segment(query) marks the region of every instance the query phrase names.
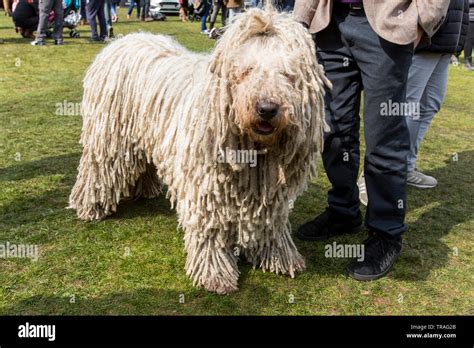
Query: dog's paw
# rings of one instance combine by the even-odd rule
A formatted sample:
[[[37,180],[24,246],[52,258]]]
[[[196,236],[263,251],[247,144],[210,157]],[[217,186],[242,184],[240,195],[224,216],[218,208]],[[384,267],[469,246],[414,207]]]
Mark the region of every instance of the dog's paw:
[[[228,294],[234,292],[238,290],[238,287],[236,283],[230,282],[229,281],[219,277],[213,277],[203,282],[202,287],[206,289],[208,291],[216,293],[222,295]]]

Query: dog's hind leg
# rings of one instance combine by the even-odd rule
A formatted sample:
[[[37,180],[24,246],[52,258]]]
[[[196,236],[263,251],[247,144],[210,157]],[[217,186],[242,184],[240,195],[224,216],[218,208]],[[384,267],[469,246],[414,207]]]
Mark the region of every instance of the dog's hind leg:
[[[113,153],[113,155],[108,155],[105,150],[99,154],[94,151],[92,147],[85,146],[78,170],[78,175],[69,199],[69,208],[76,209],[79,218],[85,220],[99,220],[115,212],[119,202],[122,197],[133,197],[135,184],[140,176],[146,171],[147,167],[146,159],[138,154],[129,155],[129,151]]]
[[[200,231],[186,231],[185,236],[185,248],[187,253],[186,268],[187,275],[192,279],[194,286],[203,286],[206,290],[220,294],[225,294],[238,290],[238,285],[239,271],[237,265],[238,258],[233,252],[232,245],[228,242],[224,242],[220,231],[216,231],[212,236],[207,233],[201,234]]]
[[[156,167],[152,164],[146,164],[146,170],[139,178],[136,183],[134,187],[134,197],[137,198],[141,197],[146,198],[155,198],[161,193],[162,185],[158,177]]]

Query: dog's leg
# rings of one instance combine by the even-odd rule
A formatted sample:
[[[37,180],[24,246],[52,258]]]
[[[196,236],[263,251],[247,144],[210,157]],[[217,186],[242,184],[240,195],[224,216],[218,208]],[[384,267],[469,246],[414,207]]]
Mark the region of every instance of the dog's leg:
[[[254,268],[259,267],[265,272],[267,271],[276,273],[277,274],[286,274],[294,277],[296,273],[303,271],[305,267],[304,259],[298,251],[291,237],[291,227],[288,221],[287,224],[282,222],[281,227],[278,231],[264,231],[272,236],[268,238],[269,241],[257,247],[248,249],[244,249],[244,254],[249,262],[253,265]]]
[[[141,197],[146,198],[155,198],[161,193],[162,185],[158,177],[156,167],[152,164],[147,164],[146,171],[140,176],[135,185],[134,190],[134,197],[137,198]]]
[[[192,279],[194,286],[203,286],[206,290],[220,294],[226,294],[234,291],[238,289],[238,283],[239,271],[237,265],[238,258],[234,254],[230,243],[223,241],[222,235],[217,232],[212,235],[191,230],[187,230],[185,236],[185,248],[187,253],[186,268],[187,275]]]
[[[85,220],[100,220],[115,212],[119,202],[122,197],[133,197],[133,190],[136,182],[140,175],[146,171],[146,158],[141,158],[137,155],[129,156],[118,155],[114,157],[101,156],[99,159],[89,147],[85,147],[78,170],[78,175],[69,199],[69,208],[76,209],[79,218]]]

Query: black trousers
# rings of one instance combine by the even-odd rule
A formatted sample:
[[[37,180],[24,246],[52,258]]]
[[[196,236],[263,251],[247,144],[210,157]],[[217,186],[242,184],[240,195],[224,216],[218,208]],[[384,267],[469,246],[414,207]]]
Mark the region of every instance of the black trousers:
[[[359,142],[361,93],[363,90],[364,130],[366,149],[364,164],[365,177],[368,196],[368,204],[365,224],[369,229],[395,236],[400,235],[407,230],[404,222],[406,207],[406,186],[407,156],[409,149],[409,135],[404,116],[386,115],[382,112],[383,106],[406,102],[406,82],[413,54],[413,45],[398,45],[387,41],[378,36],[371,27],[363,11],[353,11],[344,5],[334,6],[332,21],[328,27],[315,35],[318,62],[323,65],[327,75],[333,86],[333,90],[328,90],[325,99],[326,105],[325,116],[331,130],[326,134],[323,152],[323,163],[332,187],[328,193],[328,208],[342,215],[355,217],[359,210],[359,195],[357,184],[360,157]]]
[[[87,19],[91,28],[91,38],[105,38],[108,34],[107,29],[107,25],[105,15],[104,4],[104,0],[88,0],[86,5],[86,9]],[[97,17],[99,21],[100,35],[98,35],[97,30]]]
[[[464,48],[464,55],[466,60],[472,60],[472,51],[474,40],[474,22],[470,21],[472,22],[469,22],[468,32]]]

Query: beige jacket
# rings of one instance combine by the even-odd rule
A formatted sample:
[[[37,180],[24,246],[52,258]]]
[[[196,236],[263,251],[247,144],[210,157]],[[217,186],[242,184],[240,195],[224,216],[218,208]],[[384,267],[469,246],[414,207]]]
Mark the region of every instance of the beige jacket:
[[[398,44],[407,44],[415,42],[417,35],[417,31],[420,27],[430,38],[439,29],[445,18],[449,4],[449,0],[363,0],[364,8],[369,22],[371,26],[378,35],[388,41]],[[298,21],[308,25],[311,33],[316,33],[327,27],[331,18],[333,3],[334,0],[296,0],[294,12],[294,18]]]
[[[243,8],[244,4],[244,0],[224,0],[224,6],[225,4],[227,8]]]

